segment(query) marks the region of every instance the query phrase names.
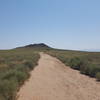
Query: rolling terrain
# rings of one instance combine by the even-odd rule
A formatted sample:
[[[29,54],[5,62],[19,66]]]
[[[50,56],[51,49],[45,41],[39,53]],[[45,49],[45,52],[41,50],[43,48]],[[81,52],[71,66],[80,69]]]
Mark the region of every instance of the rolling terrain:
[[[100,92],[99,94],[100,88],[100,82],[99,84],[100,78],[100,52],[84,52],[80,51],[66,50],[54,49],[42,43],[40,44],[35,44],[27,45],[22,47],[18,47],[14,49],[8,50],[0,50],[0,100],[16,100],[16,97],[19,97],[18,100],[25,100],[25,95],[27,99],[28,100],[57,100],[66,100],[67,97],[68,99],[69,100],[99,100],[100,98]],[[40,52],[45,52],[43,53],[39,55]]]

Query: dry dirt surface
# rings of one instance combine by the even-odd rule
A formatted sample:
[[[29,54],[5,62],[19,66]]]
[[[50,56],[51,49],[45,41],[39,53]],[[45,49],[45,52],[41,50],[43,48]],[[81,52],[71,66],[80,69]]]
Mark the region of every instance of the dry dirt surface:
[[[39,61],[39,65],[31,72],[31,76],[29,80],[25,82],[25,83],[21,88],[18,93],[18,100],[100,100],[100,83],[98,82],[96,82],[96,80],[87,76],[80,74],[79,71],[74,70],[66,66],[57,59],[46,54],[42,53],[41,52],[41,57]]]

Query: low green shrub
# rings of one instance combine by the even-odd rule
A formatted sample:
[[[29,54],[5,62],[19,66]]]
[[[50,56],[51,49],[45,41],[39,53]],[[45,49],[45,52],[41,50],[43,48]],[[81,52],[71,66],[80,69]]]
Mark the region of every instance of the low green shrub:
[[[80,73],[87,75],[91,77],[97,77],[98,75],[98,77],[100,76],[96,73],[100,73],[100,53],[96,53],[84,52],[76,51],[72,51],[68,50],[70,51],[66,50],[67,51],[63,50],[58,50],[54,49],[56,50],[50,50],[45,52],[52,56],[56,57],[60,60],[66,65],[68,65],[72,68],[80,71]]]
[[[29,77],[29,73],[18,71],[15,72],[15,77],[17,80],[19,84],[23,84],[25,80]]]
[[[80,70],[80,73],[87,75],[89,75],[91,77],[95,77],[96,73],[99,72],[100,72],[100,68],[97,64],[93,64],[89,62],[82,58],[75,58],[77,57],[71,59],[69,64],[71,67],[71,68],[75,69]]]
[[[82,65],[82,62],[80,58],[76,57],[71,59],[70,58],[69,64],[71,67],[72,68],[78,70],[79,70],[81,65]]]
[[[99,66],[94,64],[90,64],[89,69],[89,76],[94,77],[95,77],[98,72],[100,72],[100,67]]]
[[[97,81],[100,81],[100,72],[98,72],[97,74],[96,72],[96,77]]]
[[[0,80],[0,98],[1,98],[0,100],[2,100],[2,99],[5,100],[15,100],[16,96],[17,88],[17,84],[18,86],[17,82],[14,81],[16,80],[9,80],[11,81],[7,80]]]
[[[14,69],[14,68],[6,71],[6,72],[2,74],[2,78],[0,79],[12,80],[16,79],[17,80],[19,84],[23,83],[29,76],[28,70],[27,72],[24,67],[19,68],[22,70],[20,70],[17,68]]]
[[[35,67],[34,66],[32,61],[25,61],[24,64],[28,69],[29,67],[29,70],[31,70]]]

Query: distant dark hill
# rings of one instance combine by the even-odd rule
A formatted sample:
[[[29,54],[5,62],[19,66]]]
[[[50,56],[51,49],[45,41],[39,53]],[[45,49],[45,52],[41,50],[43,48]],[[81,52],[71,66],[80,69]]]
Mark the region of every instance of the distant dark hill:
[[[37,47],[42,48],[40,47],[50,48],[50,47],[43,43],[39,43],[41,44],[32,44],[24,46],[26,47],[34,47],[32,48]]]
[[[38,43],[40,44],[32,44],[21,47],[17,47],[20,48],[49,48],[47,49],[52,48],[47,45],[43,43]]]

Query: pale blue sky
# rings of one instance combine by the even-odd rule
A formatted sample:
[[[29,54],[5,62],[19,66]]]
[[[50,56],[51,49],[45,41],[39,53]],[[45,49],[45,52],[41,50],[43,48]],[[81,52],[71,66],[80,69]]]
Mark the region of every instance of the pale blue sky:
[[[80,50],[87,49],[100,49],[100,0],[0,0],[0,49],[8,49],[33,43],[45,43],[53,47],[67,49],[82,49]]]

